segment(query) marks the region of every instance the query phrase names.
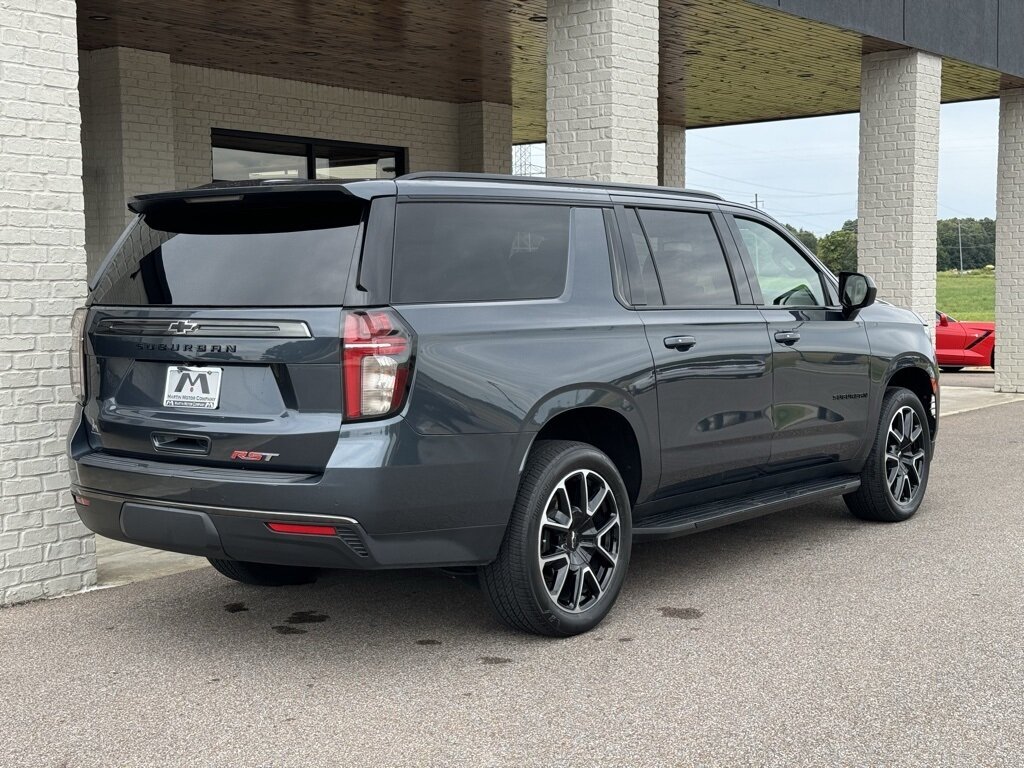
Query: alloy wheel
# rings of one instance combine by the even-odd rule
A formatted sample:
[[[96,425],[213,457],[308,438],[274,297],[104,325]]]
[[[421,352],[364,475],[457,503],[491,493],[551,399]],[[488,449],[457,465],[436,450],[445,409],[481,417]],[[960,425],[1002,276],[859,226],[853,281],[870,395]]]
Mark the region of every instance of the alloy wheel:
[[[913,502],[923,485],[926,458],[925,431],[918,413],[910,406],[902,406],[894,414],[889,426],[886,440],[885,467],[888,491],[893,500],[900,505],[906,505]]]
[[[596,471],[581,469],[568,473],[555,487],[545,506],[538,533],[538,564],[542,579],[550,597],[562,610],[572,613],[584,613],[600,601],[612,580],[619,556],[621,541],[620,517],[615,497],[607,481]]]

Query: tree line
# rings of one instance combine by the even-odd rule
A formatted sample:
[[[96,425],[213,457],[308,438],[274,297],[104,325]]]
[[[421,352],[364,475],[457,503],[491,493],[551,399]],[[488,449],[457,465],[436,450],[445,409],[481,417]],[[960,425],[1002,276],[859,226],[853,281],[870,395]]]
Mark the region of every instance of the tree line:
[[[963,269],[975,269],[995,264],[995,221],[990,218],[940,219],[937,224],[937,252],[936,265],[938,272],[960,268],[960,241],[958,237],[958,221],[962,238]],[[786,224],[787,229],[810,249],[824,263],[834,272],[857,270],[857,220],[847,220],[840,229],[820,237],[806,230]]]

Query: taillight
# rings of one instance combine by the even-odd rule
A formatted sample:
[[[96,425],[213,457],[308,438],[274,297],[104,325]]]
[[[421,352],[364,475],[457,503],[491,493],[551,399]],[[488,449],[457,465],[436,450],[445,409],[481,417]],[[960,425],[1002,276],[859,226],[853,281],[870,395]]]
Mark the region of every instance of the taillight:
[[[73,395],[80,404],[84,404],[86,400],[86,389],[85,354],[84,350],[85,340],[84,336],[86,320],[88,313],[88,308],[78,308],[73,313],[71,325],[70,372],[71,386]]]
[[[413,348],[412,334],[393,311],[376,309],[347,312],[344,319],[342,361],[343,368],[344,414],[347,420],[383,417],[401,410],[408,386]]]

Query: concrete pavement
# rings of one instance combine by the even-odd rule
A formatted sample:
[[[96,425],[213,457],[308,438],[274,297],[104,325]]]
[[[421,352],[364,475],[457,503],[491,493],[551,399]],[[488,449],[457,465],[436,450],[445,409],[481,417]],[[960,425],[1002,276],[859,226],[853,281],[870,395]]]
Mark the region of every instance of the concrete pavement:
[[[651,765],[791,765],[1020,766],[1024,760],[1024,521],[1019,501],[1024,495],[1024,404],[1016,403],[949,417],[938,450],[927,501],[915,520],[894,526],[852,520],[840,502],[815,505],[691,537],[637,547],[624,593],[604,625],[588,635],[558,642],[508,632],[488,617],[479,592],[432,572],[339,573],[308,587],[266,590],[236,585],[208,569],[0,611],[0,766],[14,766]]]

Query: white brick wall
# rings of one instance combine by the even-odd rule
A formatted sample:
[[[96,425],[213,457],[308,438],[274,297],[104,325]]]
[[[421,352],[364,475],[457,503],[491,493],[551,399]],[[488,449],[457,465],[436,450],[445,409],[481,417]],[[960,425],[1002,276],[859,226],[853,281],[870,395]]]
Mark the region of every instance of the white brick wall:
[[[685,188],[685,128],[676,125],[662,124],[659,128],[659,184],[663,186]]]
[[[1014,89],[1001,92],[1000,109],[997,190],[996,247],[996,364],[995,387],[997,391],[1024,393],[1024,89]]]
[[[658,130],[659,0],[548,0],[547,111],[547,175],[554,177],[569,177],[656,184],[658,177]]]
[[[875,278],[880,297],[919,312],[933,325],[935,304],[936,234],[941,57],[918,51],[901,50],[864,55],[862,60],[858,224],[858,269]]]
[[[67,371],[71,312],[85,296],[84,230],[75,5],[71,0],[0,2],[0,327],[0,604],[8,604],[80,589],[95,582],[94,538],[77,519],[69,496],[65,440],[72,408]]]
[[[460,149],[459,170],[466,172],[497,173],[510,174],[512,167],[512,105],[487,102],[472,102],[459,105]]]
[[[86,245],[90,274],[94,271],[131,216],[124,203],[133,195],[170,189],[175,187],[173,99],[170,58],[165,54],[118,47],[80,52],[81,68],[83,170],[86,210]]]

